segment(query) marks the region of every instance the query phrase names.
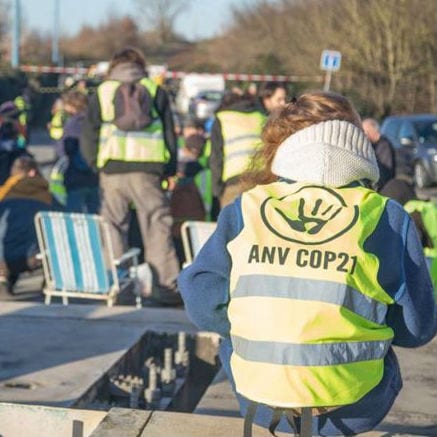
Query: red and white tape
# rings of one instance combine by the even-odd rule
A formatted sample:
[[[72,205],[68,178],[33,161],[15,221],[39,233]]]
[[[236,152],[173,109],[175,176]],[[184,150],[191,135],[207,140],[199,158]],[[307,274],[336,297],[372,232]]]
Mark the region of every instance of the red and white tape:
[[[313,76],[282,75],[260,74],[231,73],[216,73],[222,75],[225,80],[240,81],[266,82],[270,81],[277,82],[319,82],[323,80],[323,77],[319,75]],[[67,67],[45,66],[21,65],[20,70],[25,72],[44,73],[54,73],[77,74],[88,74],[89,68],[85,67]],[[180,79],[189,74],[209,75],[214,73],[196,73],[180,71],[165,71],[165,78]]]
[[[308,81],[310,82],[314,81],[318,82],[323,80],[323,76],[308,76],[286,75],[255,74],[239,73],[216,73],[222,75],[225,80],[242,81],[251,81],[255,82],[259,81],[264,82],[299,82]],[[215,73],[195,73],[179,71],[167,71],[165,74],[167,78],[180,79],[184,77],[189,74],[211,75]]]
[[[79,74],[86,74],[90,68],[84,67],[67,67],[45,66],[23,65],[20,65],[20,70],[24,72],[45,73],[56,73]]]

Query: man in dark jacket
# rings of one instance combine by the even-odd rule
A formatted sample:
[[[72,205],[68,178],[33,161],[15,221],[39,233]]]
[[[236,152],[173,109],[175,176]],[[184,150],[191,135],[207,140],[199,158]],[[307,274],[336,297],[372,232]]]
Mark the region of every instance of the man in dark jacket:
[[[387,182],[395,177],[395,152],[393,147],[389,140],[385,136],[381,135],[379,123],[374,119],[368,118],[362,121],[363,130],[371,142],[375,152],[380,174],[380,178],[376,187],[379,192]]]
[[[141,52],[134,48],[125,48],[115,53],[110,63],[107,78],[98,88],[95,95],[91,96],[81,138],[81,149],[84,157],[91,167],[99,171],[102,201],[101,214],[109,223],[115,258],[126,252],[129,223],[130,206],[134,205],[141,231],[144,248],[145,259],[151,266],[155,274],[154,297],[163,304],[180,304],[181,300],[176,290],[176,280],[179,270],[179,266],[171,236],[171,227],[172,221],[168,200],[161,186],[162,178],[174,175],[176,171],[177,151],[177,142],[174,130],[172,113],[167,93],[147,77],[145,60]],[[138,100],[128,105],[125,103],[134,96],[138,96]],[[133,121],[132,127],[126,126],[128,121]],[[122,113],[129,108],[132,112]]]
[[[48,183],[40,174],[34,159],[27,156],[16,158],[11,169],[11,175],[0,188],[0,295],[6,297],[12,293],[12,288],[20,273],[37,268],[39,263],[35,256],[38,251],[38,247],[34,223],[34,218],[37,212],[45,210],[57,209],[58,205],[56,205],[48,189]]]

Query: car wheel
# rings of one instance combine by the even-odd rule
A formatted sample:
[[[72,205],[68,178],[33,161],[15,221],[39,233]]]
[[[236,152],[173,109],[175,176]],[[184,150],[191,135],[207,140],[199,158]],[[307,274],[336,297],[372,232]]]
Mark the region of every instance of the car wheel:
[[[431,185],[431,181],[429,176],[423,164],[419,162],[417,162],[414,167],[414,182],[416,187],[420,189],[425,188]]]

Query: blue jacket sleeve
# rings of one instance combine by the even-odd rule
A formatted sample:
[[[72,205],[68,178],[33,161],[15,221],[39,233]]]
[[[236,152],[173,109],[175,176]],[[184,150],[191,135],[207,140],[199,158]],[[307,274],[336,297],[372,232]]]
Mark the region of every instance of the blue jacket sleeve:
[[[393,344],[402,347],[416,347],[424,345],[436,335],[437,327],[436,305],[433,293],[433,288],[423,251],[414,222],[407,214],[403,228],[404,249],[403,260],[404,284],[395,296],[395,304],[390,306],[387,316],[387,323],[394,331],[394,337]]]
[[[227,243],[239,233],[242,227],[241,211],[239,200],[223,209],[219,216],[216,230],[201,250],[193,263],[181,272],[178,279],[178,286],[184,301],[187,313],[192,322],[200,329],[217,332],[224,337],[229,336],[230,326],[227,314],[227,308],[229,301],[229,278],[231,266],[231,259],[226,247]]]

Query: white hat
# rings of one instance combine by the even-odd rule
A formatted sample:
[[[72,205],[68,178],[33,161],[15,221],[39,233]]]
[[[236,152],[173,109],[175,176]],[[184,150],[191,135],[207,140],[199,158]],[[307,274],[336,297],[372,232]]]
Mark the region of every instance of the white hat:
[[[335,120],[328,120],[305,128],[288,137],[279,145],[272,163],[271,171],[275,175],[300,182],[310,182],[335,187],[344,186],[354,181],[366,179],[376,183],[379,178],[379,171],[373,147],[362,129],[347,121]]]

